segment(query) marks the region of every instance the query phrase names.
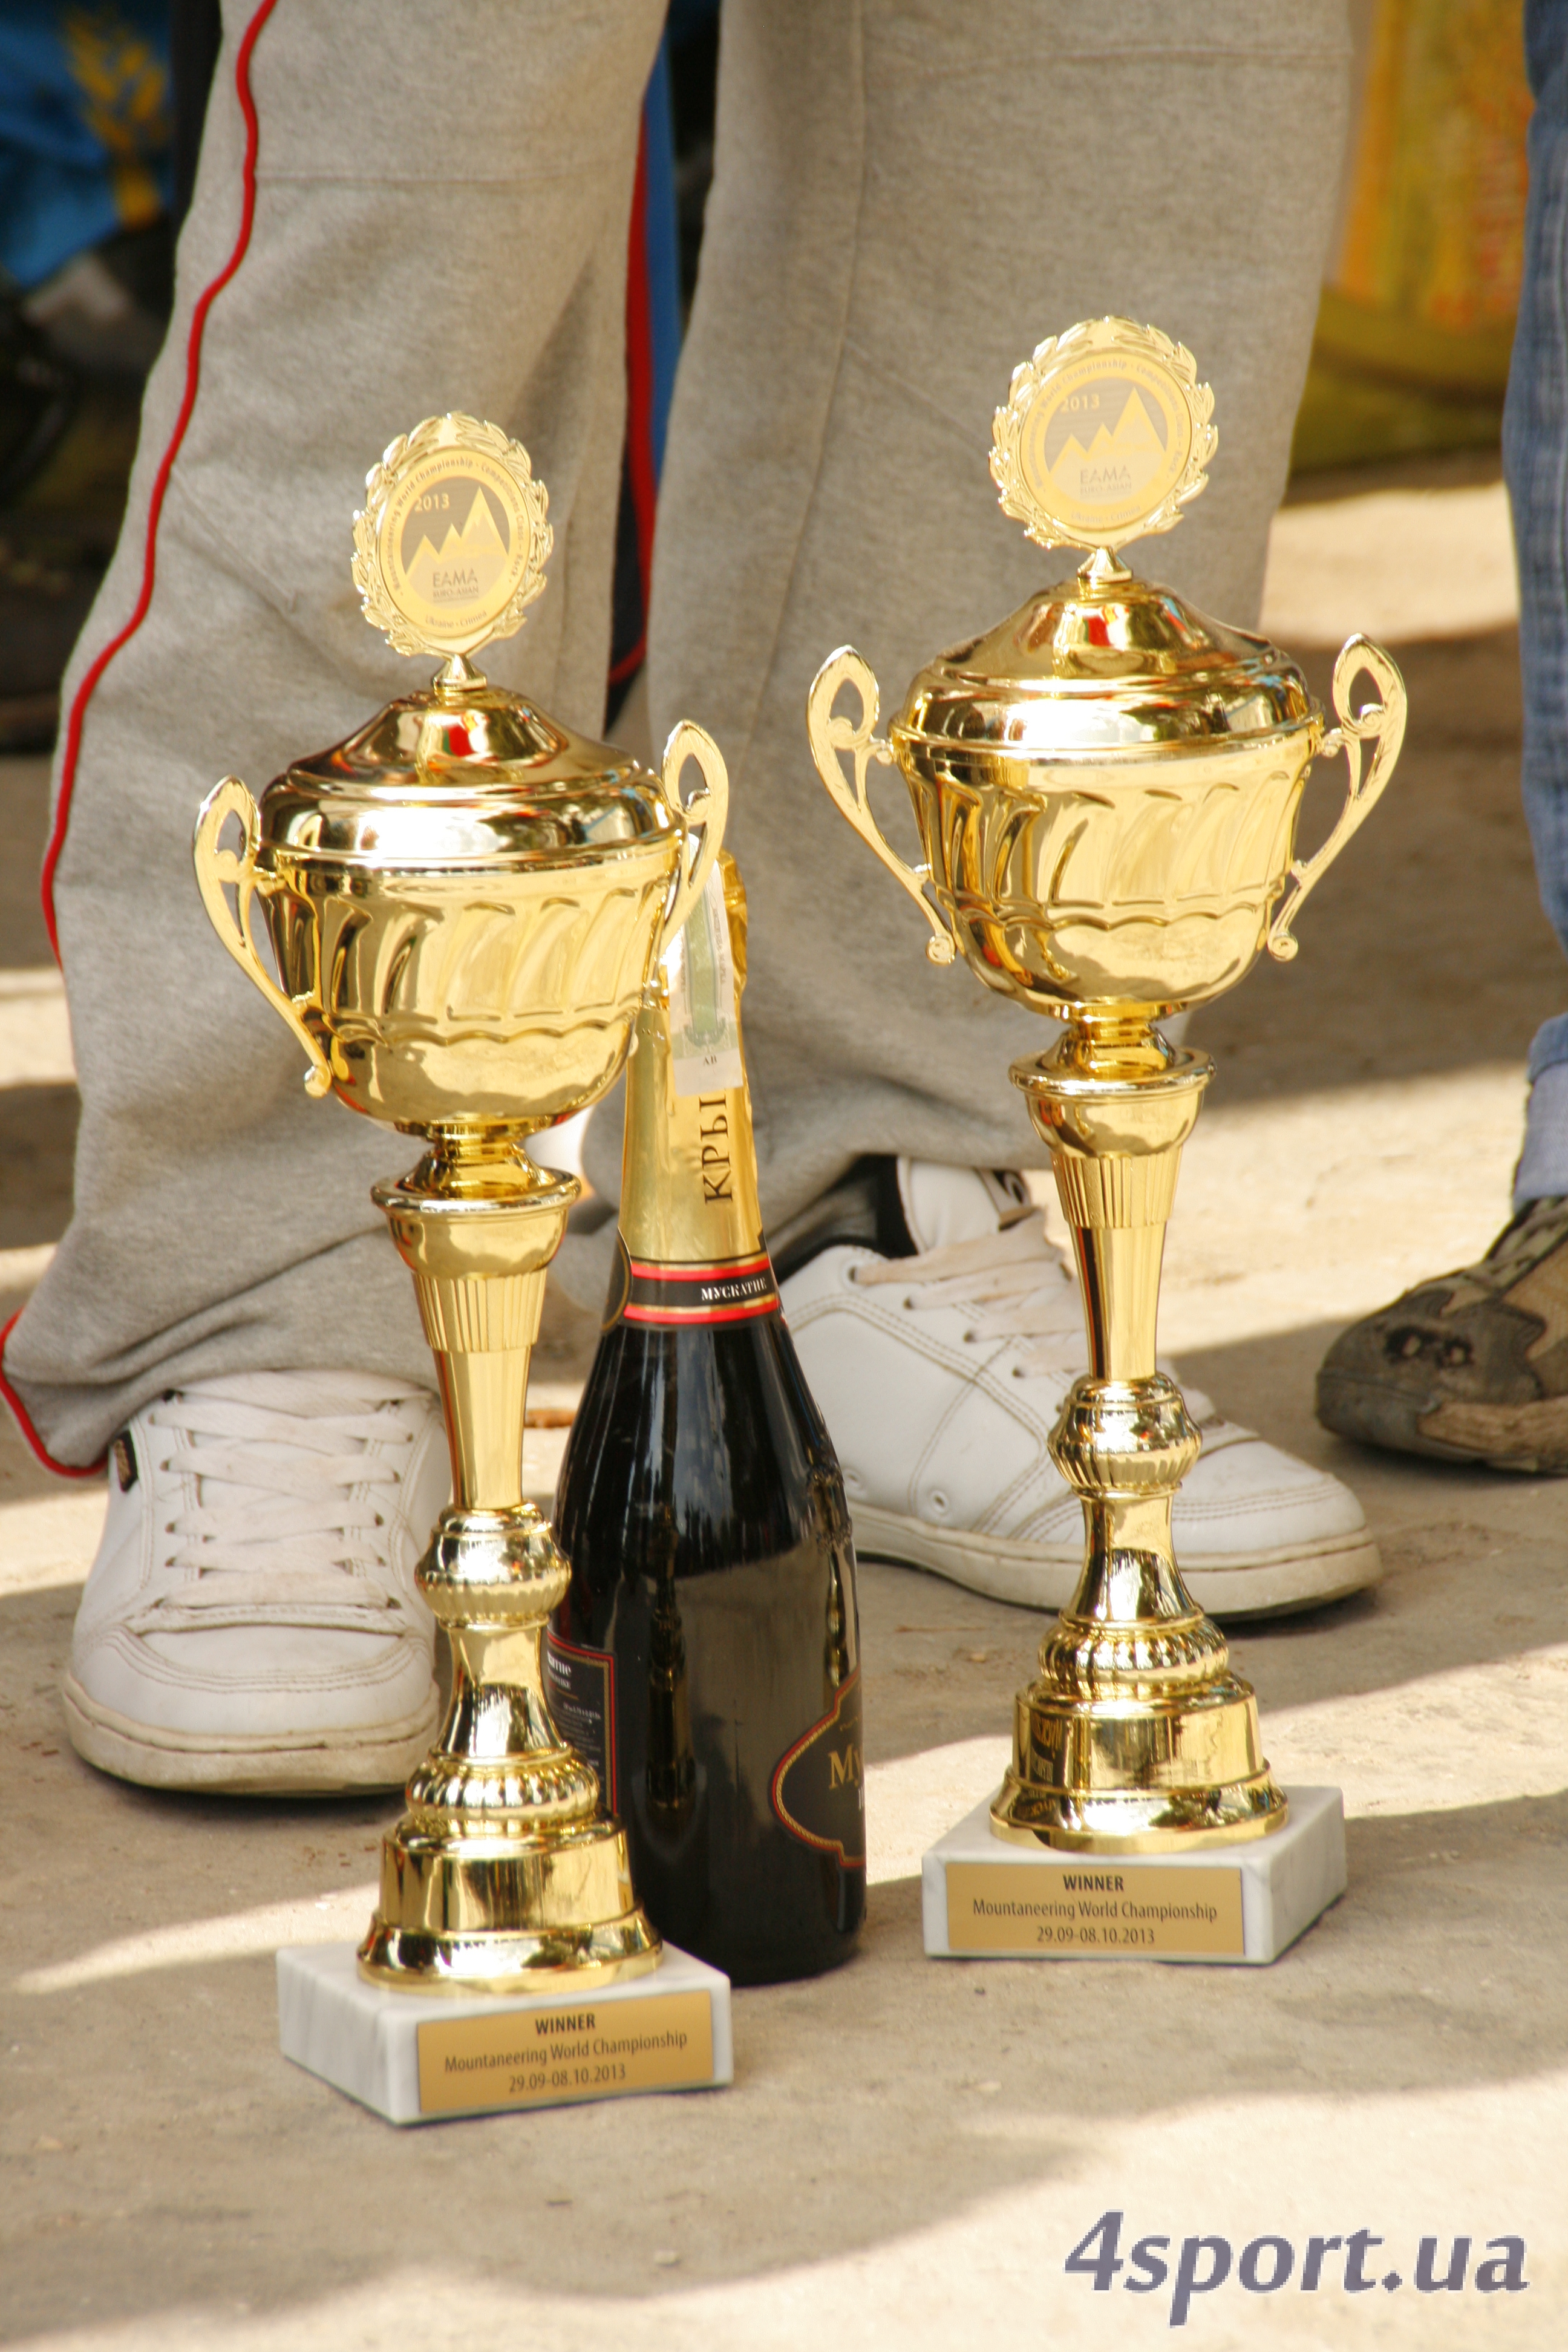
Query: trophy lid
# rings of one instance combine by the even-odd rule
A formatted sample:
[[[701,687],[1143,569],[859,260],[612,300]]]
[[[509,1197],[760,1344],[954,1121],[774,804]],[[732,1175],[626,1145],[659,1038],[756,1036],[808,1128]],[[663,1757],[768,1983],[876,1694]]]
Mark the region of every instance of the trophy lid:
[[[268,786],[261,805],[264,840],[300,856],[388,867],[549,863],[595,858],[672,824],[660,782],[628,753],[579,734],[515,693],[489,682],[470,659],[489,641],[514,634],[542,587],[552,541],[545,494],[524,448],[495,425],[453,413],[426,420],[391,445],[367,478],[366,507],[355,516],[353,575],[365,614],[398,651],[443,660],[431,687],[395,698],[343,741],[295,762]]]
[[[895,740],[1004,745],[1026,758],[1099,758],[1120,750],[1138,756],[1290,730],[1313,722],[1318,709],[1297,665],[1260,635],[1209,620],[1171,590],[1135,577],[1116,558],[1126,541],[1170,530],[1206,482],[1206,465],[1217,444],[1211,388],[1198,383],[1192,354],[1152,329],[1106,317],[1045,341],[1015,373],[1006,404],[995,414],[991,467],[1005,508],[1038,544],[1091,550],[1076,579],[1038,593],[998,626],[936,657],[914,679],[892,731]]]
[[[898,739],[993,745],[1031,758],[1100,756],[1119,750],[1147,751],[1280,732],[1310,722],[1317,708],[1296,663],[1262,637],[1211,621],[1170,591],[1117,569],[1039,593],[997,627],[934,658],[914,679],[892,731]]]

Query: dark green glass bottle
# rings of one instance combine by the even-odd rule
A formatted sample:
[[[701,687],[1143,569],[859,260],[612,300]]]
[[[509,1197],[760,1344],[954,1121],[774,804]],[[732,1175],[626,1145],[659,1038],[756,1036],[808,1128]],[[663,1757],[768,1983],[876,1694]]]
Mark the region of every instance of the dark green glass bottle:
[[[574,1575],[545,1647],[552,1703],[563,1728],[600,1769],[606,1801],[627,1827],[637,1894],[663,1934],[745,1984],[814,1974],[847,1957],[865,1908],[864,1796],[854,1551],[840,1472],[784,1325],[762,1232],[744,1069],[732,1058],[704,1092],[679,1093],[663,977],[640,1015],[629,1072],[618,1261],[607,1319],[563,1461],[553,1524]],[[728,858],[723,883],[737,995],[743,971],[744,898]],[[738,1004],[727,1015],[732,1055],[739,1055]]]

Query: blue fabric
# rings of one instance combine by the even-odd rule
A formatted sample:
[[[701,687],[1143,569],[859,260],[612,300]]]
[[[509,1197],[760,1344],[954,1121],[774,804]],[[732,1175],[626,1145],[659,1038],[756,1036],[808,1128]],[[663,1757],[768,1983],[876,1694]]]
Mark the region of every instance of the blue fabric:
[[[670,36],[668,27],[656,58],[644,103],[645,231],[652,352],[652,409],[650,426],[655,476],[661,476],[672,394],[682,338],[678,220],[674,173],[674,144],[669,60]]]
[[[1519,563],[1524,724],[1522,789],[1542,903],[1568,952],[1568,0],[1526,0],[1525,56],[1535,105],[1528,136],[1530,180],[1521,296],[1504,415],[1503,453]],[[1542,1080],[1568,1061],[1568,1013],[1543,1024],[1533,1042],[1529,1063],[1532,1086],[1525,1149],[1515,1181],[1515,1202],[1568,1192],[1568,1083]]]
[[[121,228],[140,226],[167,207],[173,193],[168,0],[100,0],[91,7],[67,8],[57,0],[0,0],[0,281],[27,291],[79,254]]]

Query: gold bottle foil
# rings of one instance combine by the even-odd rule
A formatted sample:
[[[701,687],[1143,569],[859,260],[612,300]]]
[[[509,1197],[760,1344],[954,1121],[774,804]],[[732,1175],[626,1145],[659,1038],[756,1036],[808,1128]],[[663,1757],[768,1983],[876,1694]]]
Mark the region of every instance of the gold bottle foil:
[[[670,984],[663,967],[645,993],[628,1066],[618,1278],[607,1318],[670,1326],[734,1320],[778,1310],[778,1296],[764,1241],[758,1194],[751,1102],[742,1066],[740,1085],[681,1092],[670,1033]],[[733,859],[721,855],[724,907],[734,968],[733,1034],[739,1049],[739,996],[745,979],[746,897]]]

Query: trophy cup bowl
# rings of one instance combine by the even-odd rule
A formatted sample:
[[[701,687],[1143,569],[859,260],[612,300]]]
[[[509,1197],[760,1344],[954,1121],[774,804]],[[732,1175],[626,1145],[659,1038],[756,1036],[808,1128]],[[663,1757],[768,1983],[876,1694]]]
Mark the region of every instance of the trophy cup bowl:
[[[1356,636],[1337,659],[1331,730],[1295,664],[1259,635],[1218,625],[1119,563],[1117,545],[1176,522],[1215,446],[1211,397],[1189,355],[1154,331],[1108,318],[1041,344],[995,419],[992,469],[1004,503],[1038,543],[1092,549],[1078,576],[921,669],[883,740],[875,677],[852,647],[828,657],[807,697],[807,731],[820,776],[841,812],[922,910],[933,962],[963,956],[984,984],[1066,1024],[1052,1048],[1011,1068],[1049,1153],[1082,1280],[1091,1368],[1067,1396],[1049,1449],[1086,1511],[1085,1568],[1076,1594],[1040,1643],[1038,1680],[1017,1697],[1013,1767],[990,1813],[994,1833],[1020,1843],[1103,1853],[1175,1853],[1260,1836],[1283,1825],[1288,1809],[1262,1756],[1254,1695],[1229,1669],[1225,1639],[1185,1593],[1171,1544],[1171,1503],[1200,1445],[1177,1386],[1155,1363],[1159,1272],[1180,1159],[1213,1065],[1160,1034],[1159,1017],[1213,999],[1242,979],[1263,950],[1289,961],[1300,905],[1379,797],[1403,740],[1405,690],[1388,655]],[[1310,859],[1295,856],[1296,820],[1314,758],[1344,751],[1350,788],[1334,829]],[[897,764],[908,790],[924,858],[910,869],[885,841],[867,796],[870,763]],[[1362,675],[1375,695],[1355,707]]]
[[[348,1107],[411,1131],[544,1129],[599,1098],[619,1072],[660,933],[668,930],[677,868],[704,820],[626,753],[569,736],[516,698],[489,687],[466,666],[426,695],[402,698],[319,761],[298,762],[268,786],[258,808],[239,779],[225,779],[203,804],[197,876],[220,937],[301,1038],[318,1093],[331,1088]],[[224,910],[225,887],[260,897],[282,986],[279,992]],[[672,737],[670,777],[694,754],[712,777],[717,754],[698,729]],[[216,845],[229,816],[238,816],[245,838],[238,855]],[[680,911],[695,901],[689,879],[679,888]]]
[[[307,1087],[427,1142],[416,1169],[372,1192],[410,1271],[437,1368],[455,1491],[416,1574],[451,1644],[453,1693],[436,1747],[409,1780],[405,1817],[384,1843],[380,1903],[359,1961],[373,1981],[417,1991],[487,1992],[615,1980],[654,1967],[661,1944],[633,1895],[625,1833],[602,1810],[597,1777],[554,1726],[542,1681],[540,1642],[570,1577],[545,1518],[521,1493],[529,1355],[539,1332],[546,1271],[580,1186],[530,1161],[525,1139],[598,1098],[623,1066],[645,985],[703,890],[722,835],[728,785],[718,750],[698,727],[675,729],[658,776],[487,682],[468,658],[490,636],[510,633],[543,584],[546,501],[523,450],[496,428],[457,415],[428,420],[386,451],[356,525],[355,578],[368,614],[401,650],[445,656],[431,688],[395,700],[342,744],[293,765],[256,801],[237,777],[222,781],[203,803],[194,840],[197,882],[220,940],[303,1046]],[[249,924],[259,898],[280,980],[261,962]],[[679,782],[690,759],[703,787],[683,805]],[[450,517],[440,548],[430,538],[429,513]]]
[[[889,866],[933,924],[927,954],[946,963],[956,946],[984,985],[1058,1019],[1148,1020],[1215,998],[1242,979],[1265,948],[1286,961],[1297,951],[1290,927],[1300,902],[1374,802],[1399,746],[1382,713],[1403,695],[1393,662],[1365,638],[1352,637],[1335,663],[1336,730],[1330,730],[1298,667],[1260,636],[1204,622],[1170,594],[1117,569],[1033,600],[994,632],[936,658],[915,678],[885,742],[875,738],[879,693],[869,667],[848,646],[828,657],[810,692],[807,722],[815,760],[837,803],[879,856],[865,786],[869,761],[895,761],[905,782],[925,857],[921,867]],[[1296,822],[1313,759],[1372,734],[1380,756],[1363,789],[1357,772],[1335,832],[1310,862],[1295,861]],[[1098,667],[1109,650],[1132,664],[1167,655],[1158,696]],[[1069,687],[1094,684],[1096,698],[1039,693],[1041,643]],[[1374,716],[1352,711],[1352,688],[1365,671],[1382,696]],[[859,716],[848,720],[834,708],[846,684],[859,697]],[[847,790],[837,755],[854,758],[854,782]],[[1079,669],[1089,630],[1095,667]]]

